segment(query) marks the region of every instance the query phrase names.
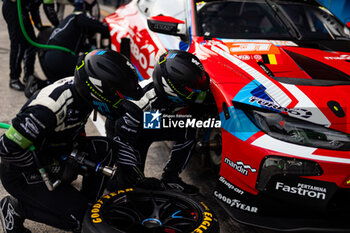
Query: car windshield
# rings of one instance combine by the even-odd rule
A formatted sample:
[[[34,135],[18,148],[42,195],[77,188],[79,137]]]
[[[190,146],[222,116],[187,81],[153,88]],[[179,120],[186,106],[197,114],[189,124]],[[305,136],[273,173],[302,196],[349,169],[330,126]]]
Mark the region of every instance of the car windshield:
[[[200,35],[210,37],[224,38],[265,39],[279,39],[302,40],[311,40],[318,39],[327,40],[350,39],[350,30],[344,25],[325,8],[313,3],[307,3],[310,1],[295,1],[247,0],[243,1],[233,0],[222,1],[201,1],[196,3],[197,18],[199,27],[198,30]]]

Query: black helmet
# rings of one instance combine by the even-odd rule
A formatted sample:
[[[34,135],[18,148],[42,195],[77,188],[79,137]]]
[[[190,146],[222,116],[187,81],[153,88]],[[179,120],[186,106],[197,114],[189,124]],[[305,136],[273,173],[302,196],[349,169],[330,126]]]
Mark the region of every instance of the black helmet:
[[[205,72],[202,64],[196,56],[187,52],[179,50],[169,50],[160,57],[158,62],[155,67],[153,74],[154,81],[156,90],[162,95],[174,102],[179,103],[186,103],[195,102],[203,93],[209,89],[210,80],[209,75]]]
[[[138,83],[138,76],[135,69],[125,56],[115,51],[98,49],[91,52],[82,58],[76,67],[75,72],[75,80],[74,78],[75,87],[80,96],[102,114],[111,119],[113,119],[118,115],[122,100],[128,98],[138,100],[142,95],[142,90]]]

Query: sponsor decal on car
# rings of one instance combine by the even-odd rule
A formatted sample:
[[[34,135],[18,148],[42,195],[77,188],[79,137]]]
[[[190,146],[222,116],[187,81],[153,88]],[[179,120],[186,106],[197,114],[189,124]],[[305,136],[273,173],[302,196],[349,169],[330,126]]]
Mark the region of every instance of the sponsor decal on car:
[[[234,56],[241,60],[258,60],[258,61],[262,60],[262,56],[258,54],[251,55],[247,55],[248,54],[244,55],[236,55]]]
[[[238,188],[234,185],[225,179],[224,177],[220,176],[219,181],[223,183],[226,187],[241,195],[245,194],[244,193],[244,191]]]
[[[251,96],[249,99],[249,102],[252,103],[256,102],[257,103],[261,106],[266,108],[275,110],[283,112],[287,112],[289,114],[304,118],[308,118],[312,116],[312,112],[308,110],[299,108],[287,109],[289,108],[282,107],[275,103],[255,96]]]
[[[270,43],[277,46],[298,46],[297,44],[291,41],[287,41],[273,40],[262,40],[246,39],[233,39],[231,40],[226,40],[224,41],[239,42],[246,42],[263,43]]]
[[[339,55],[341,56],[333,57],[325,57],[326,60],[350,60],[350,55]]]
[[[298,183],[297,186],[290,186],[282,182],[276,182],[275,190],[276,190],[305,197],[306,197],[325,200],[326,199],[327,189],[324,187],[310,185],[308,184]]]
[[[222,201],[227,204],[231,207],[232,207],[249,212],[253,213],[257,213],[258,211],[258,207],[251,206],[243,203],[240,200],[236,199],[232,199],[228,197],[227,197],[221,193],[216,190],[214,192],[214,196],[221,200]]]
[[[223,39],[218,41],[211,40],[213,41],[208,41],[208,44],[214,44],[212,45],[219,43],[270,43],[276,46],[291,46],[295,47],[299,46],[295,43],[291,41],[270,40],[265,40],[247,39]]]
[[[213,46],[212,45],[211,50],[217,53],[231,62],[235,65],[242,69],[245,72],[255,79],[255,82],[257,82],[266,87],[266,92],[269,93],[270,97],[272,98],[283,107],[287,107],[292,101],[288,95],[278,86],[268,78],[264,75],[255,69],[251,66],[234,56],[227,52],[224,48],[217,46]]]
[[[252,43],[248,42],[240,43],[235,42],[233,43],[226,43],[226,45],[229,49],[229,50],[232,55],[247,54],[280,54],[280,52],[277,46],[276,46],[271,43]]]
[[[276,65],[281,64],[283,64],[283,60],[281,55],[277,54],[249,54],[239,55],[235,54],[234,56],[239,59],[243,61],[247,61],[251,60],[256,61],[261,61],[266,64]]]
[[[251,173],[256,173],[257,170],[253,168],[252,169],[250,165],[245,165],[242,161],[238,161],[234,162],[226,157],[225,156],[224,162],[242,174],[246,176],[249,174],[249,169]]]

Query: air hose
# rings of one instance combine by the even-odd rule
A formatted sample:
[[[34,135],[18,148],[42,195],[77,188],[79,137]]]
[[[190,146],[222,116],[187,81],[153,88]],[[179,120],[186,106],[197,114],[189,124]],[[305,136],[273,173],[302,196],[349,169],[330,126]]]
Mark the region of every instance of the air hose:
[[[40,44],[36,42],[33,41],[28,35],[25,29],[22,16],[22,11],[21,0],[17,0],[17,4],[19,21],[22,32],[27,41],[32,45],[39,48],[43,49],[47,49],[60,50],[68,52],[72,54],[73,55],[77,55],[73,51],[67,48],[61,46],[53,45]]]
[[[11,128],[10,127],[10,125],[5,123],[1,123],[0,121],[0,128],[7,129]]]

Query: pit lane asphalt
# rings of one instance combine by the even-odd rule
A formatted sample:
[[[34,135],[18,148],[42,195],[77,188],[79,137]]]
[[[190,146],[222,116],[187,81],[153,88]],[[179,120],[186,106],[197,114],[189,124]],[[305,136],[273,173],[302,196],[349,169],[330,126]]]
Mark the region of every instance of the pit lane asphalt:
[[[230,218],[216,202],[213,197],[212,192],[215,182],[215,176],[209,170],[199,167],[199,160],[198,156],[194,156],[185,170],[181,175],[186,182],[197,185],[200,189],[202,195],[206,198],[206,202],[211,208],[215,210],[220,222],[221,233],[232,233],[236,232],[253,233],[272,232],[249,227],[239,224]],[[1,13],[0,22],[0,91],[1,95],[0,116],[0,122],[9,123],[21,107],[25,103],[26,98],[22,92],[15,91],[9,88],[9,48],[10,44],[7,29],[7,25]],[[157,143],[153,144],[149,151],[149,155],[146,164],[146,176],[151,176],[159,178],[169,153],[169,146],[171,143]],[[63,233],[67,232],[46,225],[26,220],[24,225],[34,233]],[[96,135],[100,135],[100,130],[97,129],[90,119],[86,127],[88,136]],[[101,5],[101,15],[106,16],[114,11],[113,7]],[[35,69],[38,76],[44,79],[44,75],[42,72],[37,59]],[[0,184],[0,199],[8,194]],[[72,10],[72,6],[66,6],[65,14],[69,14]],[[45,15],[42,10],[41,15],[44,23],[48,23]],[[2,1],[0,1],[0,7],[2,7]],[[1,134],[5,131],[0,129]],[[0,231],[2,231],[1,226]]]

